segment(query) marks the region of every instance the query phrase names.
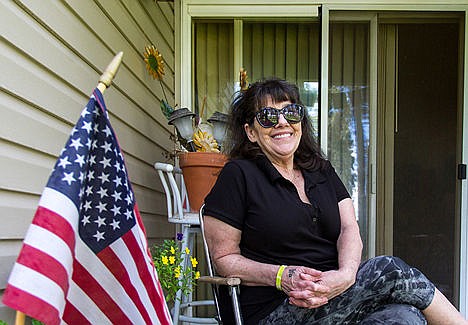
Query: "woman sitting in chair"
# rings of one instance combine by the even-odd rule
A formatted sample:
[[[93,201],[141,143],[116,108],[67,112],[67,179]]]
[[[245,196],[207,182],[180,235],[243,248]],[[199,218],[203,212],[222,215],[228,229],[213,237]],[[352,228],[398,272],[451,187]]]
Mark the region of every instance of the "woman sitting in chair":
[[[236,97],[231,108],[229,139],[233,142],[229,152],[230,160],[222,170],[214,187],[205,200],[205,234],[216,270],[221,276],[241,277],[240,302],[245,324],[427,324],[468,324],[464,318],[421,272],[395,257],[386,256],[373,258],[361,263],[362,244],[352,202],[348,193],[329,161],[324,159],[316,142],[305,109],[301,104],[297,87],[279,79],[270,79],[253,84]],[[224,324],[232,323],[232,317],[222,312]],[[229,305],[221,306],[224,312]]]

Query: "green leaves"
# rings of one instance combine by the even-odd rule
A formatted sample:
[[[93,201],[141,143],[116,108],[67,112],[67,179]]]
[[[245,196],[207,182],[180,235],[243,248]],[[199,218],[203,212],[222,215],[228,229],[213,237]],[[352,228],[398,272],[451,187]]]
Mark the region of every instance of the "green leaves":
[[[165,240],[161,245],[153,247],[153,261],[158,274],[159,281],[166,295],[166,300],[171,301],[175,300],[177,291],[181,289],[183,295],[187,295],[193,291],[193,287],[196,283],[196,280],[199,276],[199,272],[195,270],[197,263],[196,258],[190,256],[190,250],[186,247],[182,252],[179,246],[182,242],[178,244],[173,240]],[[190,262],[184,269],[182,262],[187,258]]]
[[[161,110],[166,118],[169,119],[169,118],[174,111],[174,108],[169,105],[165,100],[161,100],[160,106]]]

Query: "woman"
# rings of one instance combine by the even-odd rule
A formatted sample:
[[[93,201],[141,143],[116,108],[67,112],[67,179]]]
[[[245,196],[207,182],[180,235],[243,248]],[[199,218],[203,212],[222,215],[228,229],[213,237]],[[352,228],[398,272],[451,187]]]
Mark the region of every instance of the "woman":
[[[458,312],[424,275],[397,258],[379,257],[360,264],[362,244],[350,196],[329,162],[322,157],[300,99],[297,87],[277,78],[255,83],[236,97],[231,108],[229,137],[233,142],[229,154],[230,160],[222,170],[214,187],[205,200],[205,232],[217,273],[222,275],[242,278],[240,300],[244,323],[249,324],[425,324],[427,319],[430,323],[459,324],[466,322]],[[229,323],[232,318],[224,313],[224,322]]]

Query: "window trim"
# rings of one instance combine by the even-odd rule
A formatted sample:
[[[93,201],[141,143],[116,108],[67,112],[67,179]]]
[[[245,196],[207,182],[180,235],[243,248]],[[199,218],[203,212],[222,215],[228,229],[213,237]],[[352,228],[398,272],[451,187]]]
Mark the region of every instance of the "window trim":
[[[320,5],[302,4],[274,4],[268,3],[251,5],[241,4],[213,4],[212,1],[197,1],[197,3],[182,0],[180,8],[181,13],[180,40],[180,59],[179,63],[180,71],[180,84],[177,88],[179,89],[176,99],[180,104],[181,107],[188,107],[189,109],[193,106],[192,93],[193,76],[192,72],[193,58],[192,20],[196,18],[231,18],[234,20],[235,38],[238,42],[242,31],[242,22],[241,18],[309,18],[318,17]],[[235,55],[234,62],[237,66],[241,66],[242,60],[242,45],[234,44]],[[248,5],[249,10],[245,10]]]

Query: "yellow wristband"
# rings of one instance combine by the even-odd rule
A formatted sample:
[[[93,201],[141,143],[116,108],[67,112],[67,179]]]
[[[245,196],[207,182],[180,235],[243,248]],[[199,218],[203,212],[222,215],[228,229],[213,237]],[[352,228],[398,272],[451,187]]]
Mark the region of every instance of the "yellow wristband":
[[[282,289],[281,283],[282,281],[282,275],[284,271],[284,269],[288,266],[284,265],[281,265],[278,270],[277,272],[276,279],[276,288],[281,291]]]

